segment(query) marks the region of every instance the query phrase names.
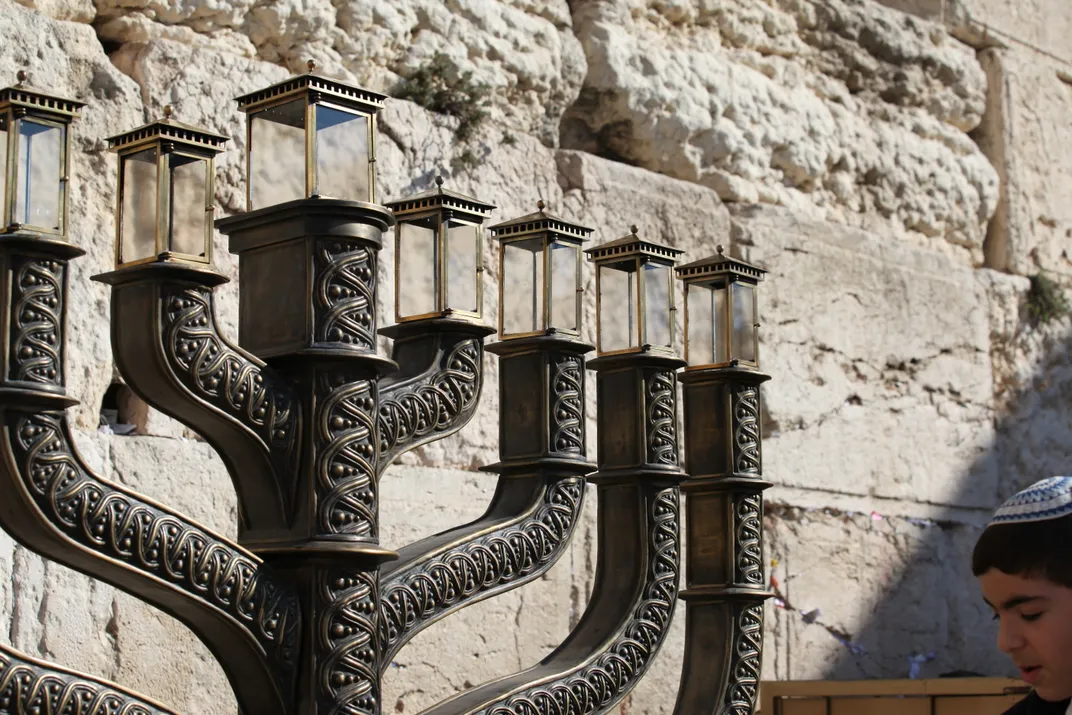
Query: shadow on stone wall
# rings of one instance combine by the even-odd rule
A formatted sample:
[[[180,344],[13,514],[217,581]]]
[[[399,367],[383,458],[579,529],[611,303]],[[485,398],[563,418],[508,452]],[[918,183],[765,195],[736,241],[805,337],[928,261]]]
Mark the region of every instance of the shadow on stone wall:
[[[884,590],[857,634],[830,633],[844,645],[839,657],[825,668],[826,679],[934,677],[962,670],[988,676],[1016,675],[1016,670],[996,646],[996,626],[970,569],[970,555],[982,526],[966,523],[962,512],[947,509],[931,520],[889,518],[902,546],[912,549],[903,570]],[[1020,347],[1002,353],[998,336],[991,335],[995,374],[1000,374],[1003,360],[1010,373],[1019,365],[1031,365],[1030,354],[1042,355],[1033,374],[1027,372],[1021,384],[994,385],[998,392],[994,442],[962,476],[956,503],[967,503],[979,497],[980,484],[996,484],[998,493],[993,496],[995,507],[1018,490],[1044,477],[1072,474],[1072,360],[1072,339],[1061,326],[1061,337],[1049,340],[1029,331],[1021,309],[1020,330],[1007,341]],[[1022,351],[1025,341],[1039,344]],[[979,514],[978,524],[984,524],[988,515]],[[1000,400],[1003,389],[1008,399]],[[807,622],[807,613],[798,615]],[[1053,334],[1054,329],[1039,332]]]

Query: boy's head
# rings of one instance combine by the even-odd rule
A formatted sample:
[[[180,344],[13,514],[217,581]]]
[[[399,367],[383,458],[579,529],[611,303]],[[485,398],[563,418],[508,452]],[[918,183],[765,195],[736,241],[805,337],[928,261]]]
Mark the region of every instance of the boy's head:
[[[1059,701],[1072,697],[1072,477],[1056,477],[1041,481],[1018,493],[999,508],[976,544],[972,560],[973,572],[980,582],[984,597],[1000,622],[998,645],[1021,670],[1021,675],[1045,701]]]

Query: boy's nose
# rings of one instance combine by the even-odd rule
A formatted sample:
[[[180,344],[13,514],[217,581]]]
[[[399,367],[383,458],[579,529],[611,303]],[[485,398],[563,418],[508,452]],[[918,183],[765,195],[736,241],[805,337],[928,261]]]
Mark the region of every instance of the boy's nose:
[[[1000,618],[998,637],[998,646],[1001,651],[1007,654],[1011,654],[1024,646],[1024,640],[1019,628],[1012,622],[1013,618]]]

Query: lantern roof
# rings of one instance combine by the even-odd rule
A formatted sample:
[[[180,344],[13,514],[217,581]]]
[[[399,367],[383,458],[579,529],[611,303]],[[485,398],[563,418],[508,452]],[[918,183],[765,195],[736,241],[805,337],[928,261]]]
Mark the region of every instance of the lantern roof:
[[[31,87],[26,85],[27,73],[21,69],[17,74],[17,85],[0,89],[0,110],[10,107],[18,107],[37,112],[55,115],[59,118],[68,120],[80,118],[80,109],[86,106],[86,103],[59,97]]]
[[[223,146],[230,138],[200,128],[178,122],[171,118],[172,110],[171,106],[165,106],[163,118],[126,132],[107,138],[111,150],[116,151],[156,141],[169,141],[205,152],[218,153],[223,151]]]
[[[716,248],[717,254],[676,268],[677,277],[688,282],[698,281],[709,278],[730,274],[742,276],[757,281],[763,280],[763,276],[768,271],[738,259],[724,255],[724,247],[720,245]]]
[[[545,233],[551,233],[580,242],[585,242],[594,230],[548,213],[544,210],[545,204],[541,199],[537,204],[537,211],[490,227],[494,237],[501,240],[511,239]]]
[[[249,113],[258,109],[267,104],[274,104],[314,94],[314,101],[322,99],[366,113],[374,114],[383,107],[387,96],[356,86],[325,77],[316,73],[316,63],[311,59],[308,63],[309,71],[262,89],[237,97],[240,111]]]
[[[685,251],[640,238],[638,234],[638,229],[635,225],[630,227],[631,233],[619,239],[601,244],[585,251],[591,261],[602,262],[640,256],[673,262]]]
[[[483,220],[496,206],[478,200],[469,196],[443,188],[443,179],[440,175],[435,178],[435,188],[393,202],[389,202],[385,205],[397,216],[422,211],[437,209],[443,209],[463,211]]]

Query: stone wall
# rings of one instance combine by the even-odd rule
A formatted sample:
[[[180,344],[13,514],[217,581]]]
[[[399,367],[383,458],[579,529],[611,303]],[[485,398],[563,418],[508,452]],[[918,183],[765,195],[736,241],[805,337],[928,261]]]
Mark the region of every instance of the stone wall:
[[[766,678],[905,677],[914,659],[925,677],[956,669],[1009,673],[965,562],[989,509],[1020,485],[1067,469],[1070,447],[1068,319],[1039,327],[1028,320],[1029,278],[1043,269],[1061,281],[1072,278],[1068,253],[1072,89],[1059,75],[1072,71],[1057,55],[1072,13],[1063,3],[929,0],[629,0],[329,2],[325,0],[238,0],[218,3],[76,0],[0,0],[0,76],[27,67],[33,84],[91,103],[75,130],[71,239],[89,252],[72,270],[68,386],[82,404],[75,410],[78,445],[100,474],[166,502],[225,534],[234,533],[235,503],[223,466],[204,443],[161,414],[131,409],[137,433],[123,436],[97,430],[102,397],[115,378],[109,349],[107,289],[87,279],[111,266],[116,167],[102,139],[175,107],[177,119],[235,137],[218,164],[217,201],[225,215],[242,211],[244,130],[232,97],[288,76],[312,56],[330,73],[387,92],[439,51],[458,72],[493,86],[490,116],[467,144],[455,140],[456,120],[398,100],[383,112],[378,166],[382,196],[390,200],[427,187],[439,171],[453,188],[497,204],[496,220],[530,212],[540,197],[556,212],[596,228],[596,242],[619,237],[631,225],[698,258],[720,243],[771,270],[762,295],[762,360],[774,379],[764,389],[765,471],[773,482],[766,521],[772,585],[780,596],[768,606]],[[220,668],[185,628],[125,595],[36,557],[0,536],[0,640],[35,655],[116,680],[185,713],[231,713],[234,704]],[[544,578],[429,628],[400,653],[385,679],[384,711],[416,711],[468,686],[536,662],[562,639],[585,606],[593,575],[595,516],[591,502],[569,552]],[[478,416],[459,435],[408,454],[382,481],[383,540],[393,548],[480,514],[494,483],[475,469],[496,459],[496,366],[492,358]],[[618,708],[624,713],[669,713],[673,708],[684,638],[680,619],[647,680]],[[237,337],[236,285],[222,286],[222,324]],[[215,268],[236,279],[236,263],[217,240]],[[393,295],[388,246],[381,295]],[[590,274],[585,317],[590,331],[594,316]],[[484,310],[494,316],[497,296],[488,289]],[[1004,39],[983,32],[987,23],[1002,25]]]

